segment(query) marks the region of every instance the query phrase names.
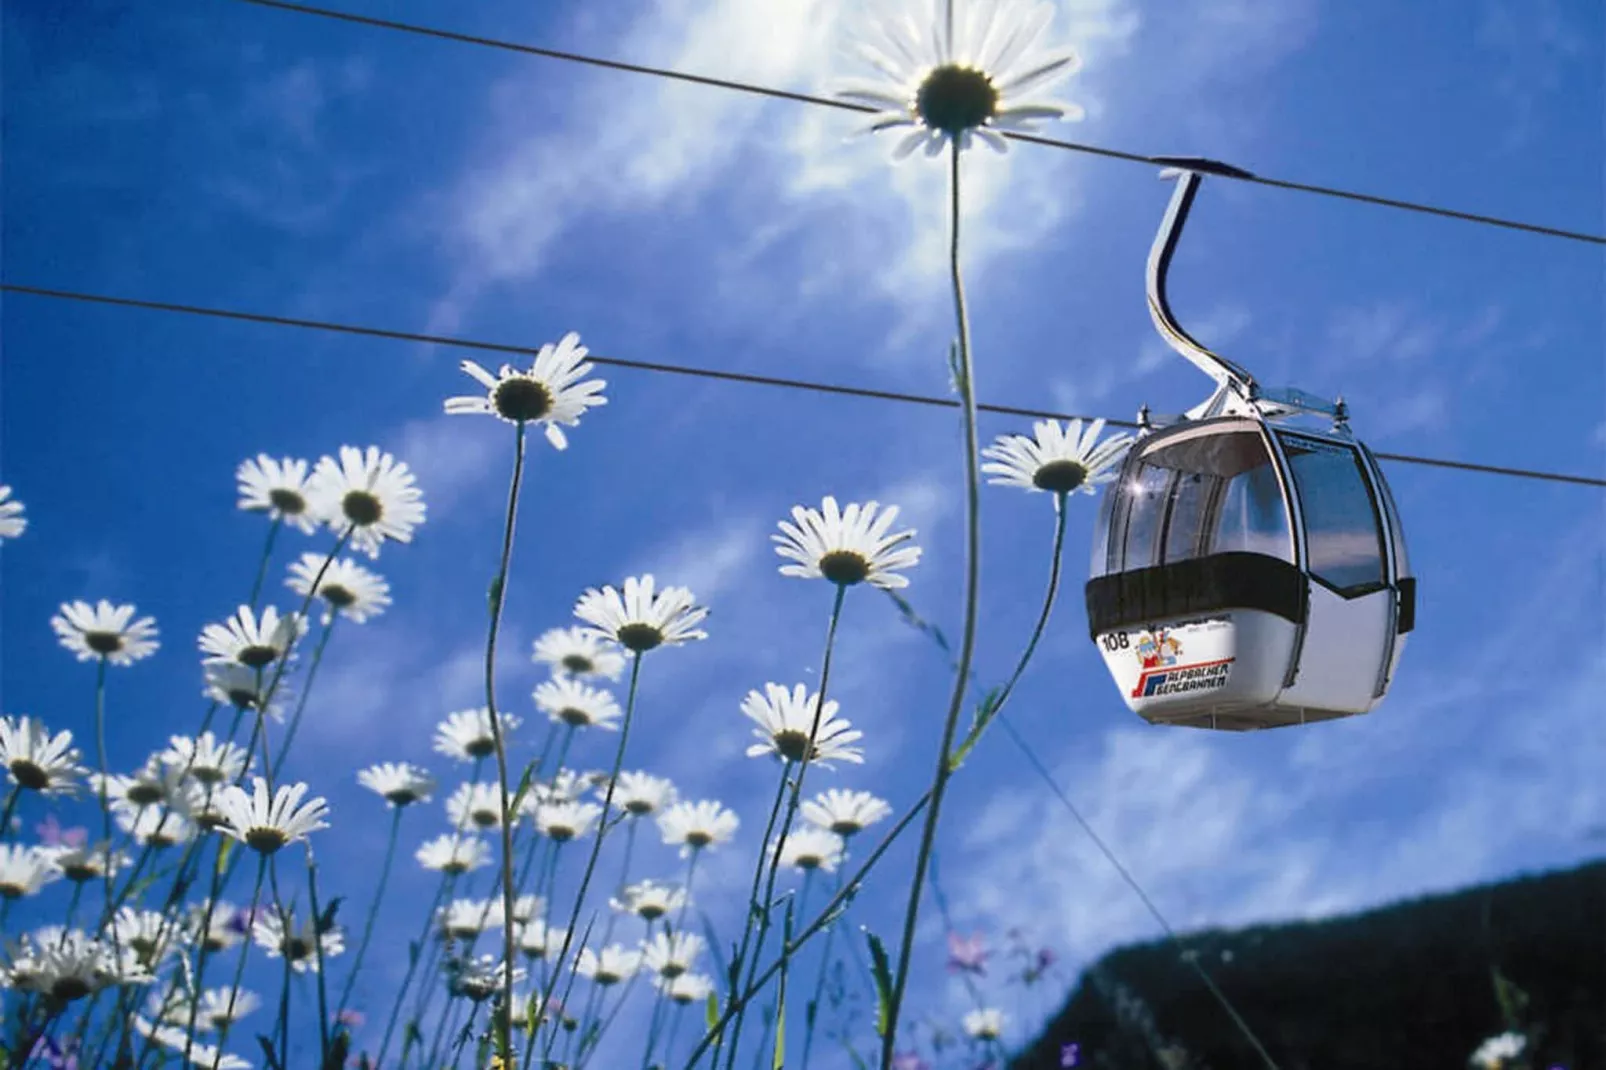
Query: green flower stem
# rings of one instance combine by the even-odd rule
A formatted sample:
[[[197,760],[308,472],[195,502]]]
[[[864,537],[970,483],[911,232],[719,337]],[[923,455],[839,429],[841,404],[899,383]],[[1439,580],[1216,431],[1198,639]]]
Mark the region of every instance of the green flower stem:
[[[20,785],[14,784],[8,794],[4,806],[3,812],[0,812],[0,842],[10,832],[12,819],[20,797],[21,789]]]
[[[314,920],[314,951],[318,976],[316,984],[319,1010],[321,1057],[325,1065],[329,1060],[330,1031],[324,951],[322,943],[321,912],[317,890],[316,867],[309,841],[306,845],[305,856],[309,890],[309,909]],[[365,933],[371,929],[376,909],[370,911]],[[391,838],[394,843],[394,831]]]
[[[586,866],[581,879],[560,952],[552,967],[552,975],[543,993],[542,1006],[546,1007],[561,971],[572,941],[573,929],[578,920],[600,852],[605,833],[608,828],[615,789],[622,768],[637,699],[642,653],[638,650],[633,656],[625,710],[620,729],[619,739],[604,798],[604,804]],[[543,1059],[550,1052],[551,1034],[543,1048]]]
[[[809,1065],[815,1031],[819,1015],[819,1007],[831,962],[831,954],[838,925],[831,925],[827,931],[821,960],[813,993],[805,1009],[805,1030],[800,1070],[806,1070]],[[837,875],[834,893],[839,895],[843,884],[842,875],[839,869]]]
[[[509,487],[499,568],[491,590],[490,615],[485,658],[485,689],[498,773],[502,877],[504,990],[511,999],[513,981],[515,880],[512,839],[512,822],[508,813],[510,798],[507,753],[495,699],[495,655],[515,534],[517,511],[524,464],[526,438],[524,421],[515,426],[515,460]],[[511,1012],[492,1016],[496,1035],[496,1051],[506,1063],[512,1058]]]
[[[289,722],[284,739],[273,765],[270,780],[277,780],[299,727],[311,692],[312,685],[338,618],[331,616],[321,631],[294,711]]]
[[[416,974],[419,963],[430,946],[429,938],[432,931],[436,914],[444,898],[449,895],[455,884],[459,874],[443,873],[434,898],[426,913],[423,927],[415,944],[410,946],[410,959],[408,969],[398,990],[387,1023],[376,1062],[380,1066],[385,1065],[384,1061],[409,987]],[[411,954],[413,946],[418,950]]]
[[[781,863],[781,855],[800,805],[802,790],[808,768],[815,755],[817,734],[825,711],[834,645],[847,591],[847,585],[837,584],[829,621],[820,674],[820,685],[808,738],[787,802],[786,812],[772,854],[767,830],[761,849],[759,866],[769,862],[757,940],[751,959],[747,961],[749,985],[756,972],[758,960],[770,927],[770,905],[773,900],[775,883]],[[745,1012],[739,1010],[734,1023],[726,1066],[730,1070],[734,1069]],[[734,977],[738,977],[745,958],[746,937],[744,932],[743,954],[739,954],[732,972]],[[784,790],[787,778],[783,771],[782,784]]]
[[[766,870],[766,864],[772,835],[786,797],[787,782],[792,764],[789,759],[784,763],[762,838],[749,896],[742,937],[729,969],[729,977],[725,980],[729,987],[728,1012],[739,1014],[740,1010],[736,1008],[737,991],[741,981],[741,969],[750,946],[756,917],[768,912],[760,899],[760,890]],[[720,1034],[714,1062],[717,1067],[718,1056],[723,1053],[724,1036]]]
[[[785,945],[784,952],[794,955],[810,939],[826,926],[836,920],[839,911],[850,898],[858,893],[867,874],[881,859],[896,840],[930,802],[931,793],[929,788],[892,827],[866,859],[813,921]],[[693,1070],[702,1054],[712,1046],[740,1007],[751,1001],[782,968],[782,960],[778,958],[769,964],[725,1009],[693,1050],[684,1066],[684,1070]]]
[[[944,795],[952,772],[950,756],[974,652],[979,600],[980,520],[977,413],[968,323],[959,255],[960,231],[960,147],[955,139],[950,153],[951,226],[950,265],[959,335],[959,386],[964,420],[966,493],[966,572],[964,621],[961,635],[958,672],[943,729],[927,813],[911,885],[882,1043],[881,1070],[890,1070],[896,1044],[898,1022],[908,982],[916,926],[926,872],[935,839]]]
[[[218,1033],[217,1049],[223,1051],[233,1022],[234,1010],[245,967],[253,941],[248,934],[242,943],[231,986],[226,1011],[226,1019]],[[259,856],[256,876],[250,902],[255,905],[260,895],[267,869],[267,856]],[[191,1060],[191,1049],[195,1036],[193,1013],[181,1062],[187,1065]]]
[[[363,964],[390,875],[404,807],[395,807],[378,885],[366,917],[363,933],[352,965],[337,1002],[336,1019],[344,1012],[357,977]]]
[[[985,730],[1001,712],[1031,660],[1049,621],[1057,596],[1060,580],[1067,510],[1067,494],[1061,493],[1055,495],[1055,528],[1050,573],[1043,605],[1033,631],[1014,670],[1004,685],[984,705],[960,746],[956,748],[951,763],[955,772],[961,761],[976,744]]]
[[[281,998],[278,1010],[275,1035],[279,1045],[278,1065],[284,1068],[287,1064],[287,1054],[291,989],[292,965],[289,947],[292,931],[292,921],[288,909],[284,906],[277,879],[276,866],[277,854],[264,855],[268,864],[269,879],[273,908],[279,917],[282,928],[284,944],[281,948],[284,965],[282,976]],[[321,944],[321,936],[317,931],[314,923],[314,946]]]
[[[702,852],[701,848],[691,848],[683,889],[683,899],[672,926],[666,928],[671,937],[683,931],[685,915],[691,901],[694,878]],[[670,1030],[670,1035],[665,1047],[665,1060],[672,1058],[673,1039],[682,1015],[673,1014]],[[647,1046],[643,1056],[643,1070],[650,1064],[651,1057],[656,1048],[657,1033],[650,1030]],[[654,1022],[657,1023],[658,1007],[667,1002],[667,996],[660,992],[654,1012]]]
[[[249,605],[254,611],[260,597],[266,574],[277,536],[283,524],[282,516],[275,516],[271,522],[259,560],[249,599]]]

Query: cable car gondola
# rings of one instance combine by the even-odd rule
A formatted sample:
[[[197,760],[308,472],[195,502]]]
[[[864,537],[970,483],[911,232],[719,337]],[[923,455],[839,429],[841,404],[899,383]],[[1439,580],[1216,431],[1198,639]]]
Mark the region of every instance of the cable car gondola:
[[[1415,593],[1397,508],[1373,454],[1349,430],[1346,407],[1295,390],[1265,391],[1245,369],[1199,344],[1176,322],[1166,299],[1166,273],[1203,174],[1247,177],[1245,172],[1208,160],[1167,157],[1161,176],[1178,182],[1148,260],[1147,287],[1151,317],[1169,345],[1218,384],[1209,399],[1162,427],[1141,412],[1139,437],[1102,501],[1086,593],[1089,630],[1129,708],[1152,723],[1241,731],[1320,721],[1369,712],[1385,695],[1415,614]]]

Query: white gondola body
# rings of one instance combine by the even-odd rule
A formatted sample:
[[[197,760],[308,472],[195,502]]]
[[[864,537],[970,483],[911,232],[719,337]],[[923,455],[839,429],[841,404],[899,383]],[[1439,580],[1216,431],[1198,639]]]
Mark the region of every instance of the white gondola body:
[[[1283,429],[1239,408],[1239,414],[1189,422],[1147,438],[1134,447],[1102,508],[1089,592],[1090,631],[1128,707],[1152,723],[1234,730],[1301,724],[1369,712],[1384,695],[1414,613],[1414,592],[1394,504],[1371,456],[1346,433]]]

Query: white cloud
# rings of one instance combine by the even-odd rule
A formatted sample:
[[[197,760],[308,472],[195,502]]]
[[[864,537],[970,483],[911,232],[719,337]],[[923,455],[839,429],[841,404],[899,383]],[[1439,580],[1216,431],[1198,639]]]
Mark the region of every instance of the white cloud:
[[[843,144],[845,135],[863,122],[853,115],[710,88],[613,74],[584,77],[570,100],[570,128],[531,135],[518,102],[548,91],[550,70],[531,66],[495,87],[491,99],[504,103],[451,198],[457,214],[445,223],[463,254],[457,279],[435,311],[430,330],[453,329],[482,288],[499,280],[526,277],[539,270],[552,243],[593,212],[614,213],[687,205],[739,170],[742,191],[770,187],[797,207],[830,212],[829,234],[815,226],[806,239],[819,270],[802,288],[867,280],[891,297],[904,293],[911,278],[942,272],[946,168],[923,160],[888,170],[888,142],[876,139]],[[837,57],[844,12],[856,9],[848,0],[714,0],[693,10],[689,4],[650,5],[624,35],[595,50],[671,69],[816,92],[827,91],[833,76],[850,72]],[[1040,167],[1016,169],[1017,151],[1002,159],[978,152],[968,166],[964,198],[973,230],[966,257],[973,267],[998,250],[1023,247],[1051,232],[1075,198],[1061,175]],[[1062,4],[1054,39],[1073,42],[1092,64],[1102,49],[1119,49],[1137,27],[1125,0],[1074,0]],[[794,222],[774,216],[735,259],[747,257],[790,230]],[[1085,77],[1064,93],[1092,105]],[[999,195],[1008,180],[1008,203]]]

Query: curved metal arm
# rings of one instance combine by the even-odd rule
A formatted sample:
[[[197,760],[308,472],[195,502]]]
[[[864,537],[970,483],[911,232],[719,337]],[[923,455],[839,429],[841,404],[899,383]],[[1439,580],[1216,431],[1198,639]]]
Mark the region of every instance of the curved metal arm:
[[[1156,157],[1154,161],[1172,166],[1161,172],[1160,178],[1177,178],[1178,182],[1160,229],[1151,248],[1147,270],[1147,293],[1151,316],[1160,334],[1175,351],[1215,380],[1219,387],[1231,387],[1247,399],[1257,396],[1260,388],[1253,376],[1245,369],[1202,345],[1186,332],[1176,320],[1167,300],[1166,276],[1188,214],[1204,173],[1213,173],[1233,177],[1248,177],[1249,173],[1227,165],[1203,159]]]

